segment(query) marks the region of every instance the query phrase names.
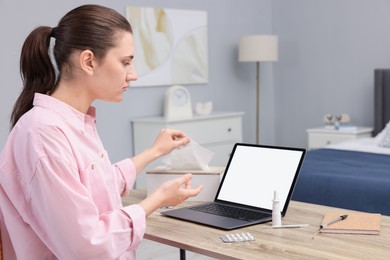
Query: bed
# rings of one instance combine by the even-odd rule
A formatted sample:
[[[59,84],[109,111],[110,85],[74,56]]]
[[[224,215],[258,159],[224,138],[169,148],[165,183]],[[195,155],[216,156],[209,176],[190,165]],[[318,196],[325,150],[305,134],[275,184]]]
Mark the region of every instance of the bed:
[[[368,212],[379,213],[386,215],[390,215],[390,123],[388,123],[390,119],[390,69],[376,69],[374,72],[374,106],[375,116],[374,137],[368,138],[364,138],[328,146],[324,148],[309,150],[306,155],[296,186],[292,199],[299,201],[331,206]]]

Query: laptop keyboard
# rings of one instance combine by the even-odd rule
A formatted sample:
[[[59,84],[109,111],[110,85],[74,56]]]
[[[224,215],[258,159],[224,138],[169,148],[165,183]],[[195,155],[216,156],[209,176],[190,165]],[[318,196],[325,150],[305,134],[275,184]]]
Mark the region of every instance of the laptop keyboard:
[[[204,204],[191,207],[188,208],[192,210],[193,210],[207,213],[217,215],[233,218],[247,221],[251,221],[259,219],[266,217],[270,217],[270,214],[258,212],[256,211],[234,207],[213,203],[208,203],[210,204]]]

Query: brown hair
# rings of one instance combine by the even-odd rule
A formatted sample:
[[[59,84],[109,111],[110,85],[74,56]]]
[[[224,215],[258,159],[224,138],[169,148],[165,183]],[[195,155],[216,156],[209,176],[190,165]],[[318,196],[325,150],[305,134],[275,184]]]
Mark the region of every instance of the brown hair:
[[[35,93],[49,94],[55,90],[57,81],[55,68],[58,68],[58,79],[61,78],[63,71],[70,72],[71,66],[69,59],[74,50],[91,50],[98,59],[104,58],[109,49],[115,47],[118,31],[126,31],[132,33],[131,27],[128,21],[123,16],[113,9],[97,5],[83,5],[72,10],[65,15],[60,21],[56,27],[41,26],[35,29],[29,34],[24,43],[22,48],[20,60],[20,72],[23,83],[23,88],[21,93],[14,105],[11,117],[11,127],[15,125],[22,115],[33,107],[33,101]],[[52,62],[49,54],[51,37],[56,39],[53,50],[54,64]]]

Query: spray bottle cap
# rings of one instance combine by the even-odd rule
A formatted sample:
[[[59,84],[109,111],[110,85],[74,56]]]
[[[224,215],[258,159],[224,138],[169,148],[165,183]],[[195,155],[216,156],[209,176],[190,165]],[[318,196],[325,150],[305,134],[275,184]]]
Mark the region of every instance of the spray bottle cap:
[[[278,194],[276,190],[274,192],[274,197],[273,201],[279,201]]]

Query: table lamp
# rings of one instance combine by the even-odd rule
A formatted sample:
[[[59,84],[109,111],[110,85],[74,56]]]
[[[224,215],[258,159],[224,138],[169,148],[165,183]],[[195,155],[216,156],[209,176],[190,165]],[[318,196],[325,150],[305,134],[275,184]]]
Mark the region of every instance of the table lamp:
[[[260,107],[259,103],[260,87],[260,62],[270,62],[278,60],[278,40],[277,36],[273,35],[250,35],[241,37],[239,47],[239,62],[256,62],[256,120],[256,143],[259,144],[259,111]]]

